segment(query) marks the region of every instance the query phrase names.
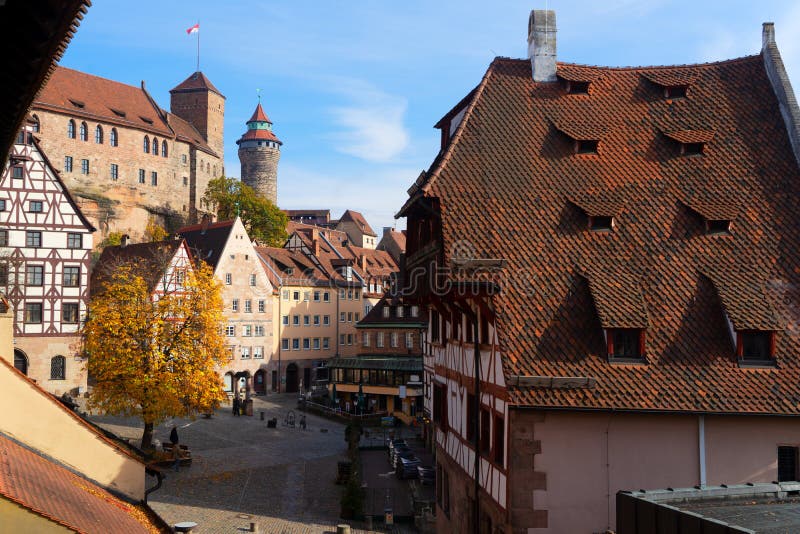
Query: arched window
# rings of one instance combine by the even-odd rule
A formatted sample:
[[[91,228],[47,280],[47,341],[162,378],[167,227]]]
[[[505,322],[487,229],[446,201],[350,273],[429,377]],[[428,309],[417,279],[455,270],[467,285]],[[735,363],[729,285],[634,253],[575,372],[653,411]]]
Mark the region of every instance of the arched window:
[[[76,128],[75,121],[71,119],[70,119],[68,123],[68,138],[75,139],[76,135]]]
[[[154,155],[158,155],[159,151],[159,142],[157,138],[154,138],[152,144],[152,154]]]
[[[168,141],[164,140],[162,142],[162,155],[163,157],[167,157],[168,155],[168,147],[167,142]]]
[[[66,360],[64,356],[58,355],[51,359],[50,380],[65,380],[65,372]]]
[[[32,126],[33,132],[39,132],[40,130],[40,121],[37,115],[33,114],[35,115],[32,116],[33,122]]]
[[[103,144],[103,130],[101,126],[99,125],[98,124],[95,130],[95,143],[98,144]]]
[[[145,135],[143,142],[143,149],[144,153],[149,153],[150,149],[150,142],[148,137],[146,136]]]
[[[115,147],[118,146],[118,141],[117,132],[116,128],[112,128],[111,132],[110,133],[110,145]]]
[[[207,163],[206,166],[206,172],[208,173],[212,172],[211,171],[210,163]]]
[[[80,126],[79,133],[79,137],[81,141],[87,141],[88,139],[88,128],[86,123],[82,122]]]
[[[14,352],[14,367],[21,372],[26,375],[28,371],[28,358],[21,350],[15,349]]]
[[[213,176],[216,176],[217,174],[217,168],[215,164],[213,167]]]

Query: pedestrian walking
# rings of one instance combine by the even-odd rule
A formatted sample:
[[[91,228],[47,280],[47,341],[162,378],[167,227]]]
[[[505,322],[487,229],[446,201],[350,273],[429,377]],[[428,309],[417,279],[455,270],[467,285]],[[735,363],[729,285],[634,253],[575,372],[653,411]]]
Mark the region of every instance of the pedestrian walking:
[[[239,416],[240,414],[240,401],[238,397],[239,396],[235,396],[232,403],[233,404],[232,409],[233,415],[235,416]]]
[[[172,450],[174,461],[173,465],[173,469],[177,472],[179,471],[180,463],[180,447],[179,438],[177,430],[177,426],[173,425],[170,435],[170,441],[172,444]]]

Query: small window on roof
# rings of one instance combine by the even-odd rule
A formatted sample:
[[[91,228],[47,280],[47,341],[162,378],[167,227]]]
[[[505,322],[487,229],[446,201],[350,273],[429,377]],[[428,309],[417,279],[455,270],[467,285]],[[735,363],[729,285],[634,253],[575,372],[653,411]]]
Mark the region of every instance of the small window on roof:
[[[148,124],[153,124],[153,120],[150,118],[142,116],[140,116],[140,119],[144,122]]]
[[[598,150],[599,140],[576,140],[576,153],[581,154],[597,154]]]
[[[713,220],[706,220],[706,233],[711,235],[726,234],[730,234],[731,221],[727,219],[717,219]]]
[[[120,117],[124,117],[123,118],[126,116],[126,112],[124,111],[113,108],[109,108],[114,114]]]
[[[567,94],[588,94],[590,82],[586,81],[567,81]]]
[[[771,361],[774,356],[774,332],[757,330],[737,331],[737,355],[742,362],[760,362]]]
[[[675,86],[668,86],[664,87],[664,95],[666,99],[674,99],[685,98],[687,94],[688,86],[686,85],[679,85]]]
[[[81,101],[72,99],[69,99],[70,103],[75,107],[81,109],[83,109],[85,107],[85,103]]]
[[[681,155],[687,156],[696,155],[703,155],[705,143],[699,142],[693,143],[682,143],[681,150]]]
[[[611,231],[613,227],[613,216],[589,216],[589,224],[590,230],[595,231]]]
[[[644,358],[644,342],[645,338],[643,329],[629,328],[615,328],[606,330],[607,342],[608,359],[629,360],[640,360]]]

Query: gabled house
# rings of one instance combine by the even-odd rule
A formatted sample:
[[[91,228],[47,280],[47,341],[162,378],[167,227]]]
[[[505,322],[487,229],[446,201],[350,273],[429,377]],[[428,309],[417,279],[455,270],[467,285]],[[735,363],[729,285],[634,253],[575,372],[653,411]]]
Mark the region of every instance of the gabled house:
[[[204,261],[213,268],[216,277],[223,285],[224,314],[227,321],[225,328],[230,355],[228,365],[219,370],[224,380],[226,390],[232,395],[250,396],[251,392],[265,393],[267,386],[267,369],[275,347],[273,332],[273,287],[241,220],[238,216],[235,220],[212,223],[207,218],[200,224],[181,228],[177,233],[186,240],[190,252],[197,261]]]
[[[437,124],[442,131],[442,149],[430,168],[418,178],[398,216],[407,217],[407,280],[414,281],[413,297],[430,312],[424,355],[432,387],[427,397],[437,461],[437,530],[445,532],[600,532],[615,529],[615,494],[623,489],[683,487],[799,479],[800,335],[795,327],[799,310],[800,218],[800,114],[775,42],[773,24],[763,25],[763,49],[756,55],[701,65],[611,68],[557,63],[555,13],[535,10],[529,20],[529,59],[495,58],[477,87]]]
[[[5,293],[15,314],[14,333],[15,340],[14,365],[49,391],[59,394],[68,392],[77,393],[85,390],[87,382],[83,359],[80,354],[78,330],[86,312],[93,227],[83,214],[42,149],[30,121],[18,133],[0,177],[0,293]]]
[[[377,244],[377,235],[368,223],[362,213],[352,210],[346,210],[340,218],[335,229],[346,233],[350,241],[356,246],[371,249],[375,249]]]

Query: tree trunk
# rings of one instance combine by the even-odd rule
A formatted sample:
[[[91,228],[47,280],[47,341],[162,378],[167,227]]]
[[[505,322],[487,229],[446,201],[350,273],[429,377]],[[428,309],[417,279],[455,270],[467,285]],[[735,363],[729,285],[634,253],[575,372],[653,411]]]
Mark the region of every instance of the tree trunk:
[[[154,426],[152,422],[145,422],[143,436],[142,434],[141,448],[146,451],[153,450],[153,432]]]

